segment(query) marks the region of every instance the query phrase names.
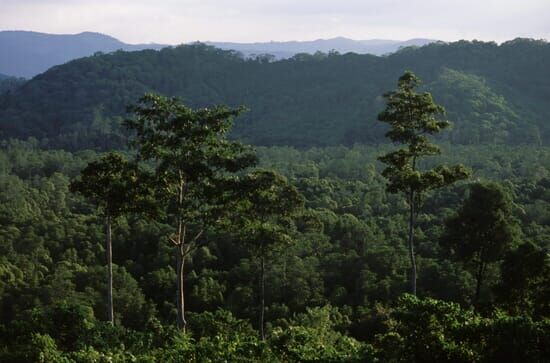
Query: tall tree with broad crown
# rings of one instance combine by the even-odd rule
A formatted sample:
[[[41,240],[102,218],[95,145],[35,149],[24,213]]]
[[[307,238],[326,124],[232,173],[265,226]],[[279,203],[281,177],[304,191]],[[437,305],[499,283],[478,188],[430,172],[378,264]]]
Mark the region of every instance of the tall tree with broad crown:
[[[242,108],[230,109],[224,106],[194,110],[182,104],[176,99],[150,94],[146,94],[136,105],[129,108],[136,116],[124,122],[128,128],[135,131],[135,139],[133,144],[137,150],[138,159],[150,162],[154,168],[154,193],[160,207],[176,231],[168,238],[176,249],[177,297],[177,326],[185,332],[185,309],[184,272],[186,257],[204,243],[205,230],[218,226],[230,210],[229,206],[238,196],[234,189],[235,181],[235,173],[256,164],[256,156],[249,148],[237,142],[228,140],[227,136],[232,124],[232,118],[242,113]]]
[[[420,158],[440,154],[440,149],[437,145],[430,143],[428,136],[437,133],[451,125],[449,121],[437,119],[437,116],[445,113],[444,108],[434,102],[430,93],[417,93],[416,89],[421,82],[412,72],[407,71],[399,78],[397,90],[385,93],[386,109],[378,115],[378,120],[390,124],[390,129],[385,135],[394,143],[404,144],[404,148],[387,153],[378,159],[387,165],[381,174],[387,179],[387,191],[391,193],[404,192],[406,196],[409,210],[408,223],[408,249],[411,266],[410,281],[411,294],[416,295],[416,284],[417,276],[414,243],[414,230],[419,207],[423,194],[429,190],[449,185],[470,175],[470,171],[462,165],[451,166],[441,165],[429,170],[419,170],[418,163]]]
[[[114,325],[113,288],[112,245],[112,222],[125,213],[136,211],[145,206],[148,194],[144,184],[137,181],[142,181],[146,178],[145,174],[137,165],[126,160],[121,154],[112,152],[89,164],[81,171],[80,178],[71,182],[70,188],[72,192],[81,194],[100,209],[104,217],[105,223],[105,245],[108,271],[107,314],[110,323]]]
[[[269,254],[277,247],[291,242],[292,221],[290,217],[304,207],[304,199],[294,186],[290,185],[284,177],[274,171],[264,170],[257,170],[243,178],[240,187],[243,198],[236,210],[237,226],[240,230],[241,238],[249,245],[254,256],[259,259],[260,265],[259,283],[260,291],[259,327],[261,340],[265,340],[265,280],[266,260]]]
[[[446,232],[442,242],[451,250],[453,257],[469,266],[473,267],[476,284],[476,288],[473,300],[474,307],[479,308],[480,294],[488,264],[500,260],[512,247],[517,240],[519,233],[518,225],[512,215],[513,203],[509,194],[498,184],[490,183],[486,184],[472,184],[469,197],[464,203],[455,217],[449,219],[446,224]],[[515,272],[519,274],[520,270]]]

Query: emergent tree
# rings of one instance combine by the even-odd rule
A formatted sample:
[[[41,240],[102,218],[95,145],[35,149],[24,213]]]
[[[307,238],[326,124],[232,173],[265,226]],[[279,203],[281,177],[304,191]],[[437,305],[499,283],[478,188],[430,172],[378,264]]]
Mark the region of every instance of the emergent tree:
[[[480,293],[488,264],[502,259],[507,251],[511,248],[519,233],[518,226],[512,215],[513,204],[510,196],[504,189],[497,184],[475,184],[471,186],[469,198],[463,204],[457,215],[447,221],[446,232],[443,241],[450,249],[456,259],[464,262],[466,266],[473,266],[476,282],[476,288],[473,302],[475,307],[479,306]]]
[[[433,135],[450,126],[450,122],[438,119],[437,116],[445,113],[443,106],[435,104],[430,93],[417,93],[415,89],[421,81],[412,73],[407,71],[399,78],[397,90],[384,94],[387,103],[385,110],[379,114],[378,119],[389,124],[391,129],[385,134],[391,141],[405,145],[405,147],[382,156],[378,159],[387,165],[381,174],[388,180],[387,191],[391,193],[404,192],[406,196],[409,209],[408,224],[408,247],[411,266],[410,282],[412,294],[416,295],[416,266],[414,246],[414,236],[415,222],[422,196],[426,191],[452,184],[458,180],[467,178],[470,173],[464,166],[458,165],[451,167],[441,165],[429,170],[419,170],[419,158],[436,155],[441,152],[438,146],[429,142],[428,135]]]
[[[80,179],[73,180],[70,185],[71,191],[82,195],[98,207],[103,215],[105,223],[105,244],[108,272],[107,307],[107,315],[110,323],[114,324],[113,289],[112,246],[112,236],[111,229],[113,221],[125,213],[138,210],[147,195],[138,181],[143,179],[142,172],[136,165],[129,162],[120,154],[114,152],[105,155],[99,159],[88,164],[81,172]]]
[[[285,178],[276,172],[265,170],[258,170],[244,177],[240,187],[243,198],[239,206],[237,219],[242,238],[251,248],[252,254],[259,259],[260,265],[259,283],[260,291],[259,327],[261,340],[265,340],[265,267],[268,254],[278,247],[291,242],[292,221],[290,217],[304,206],[304,199],[294,186],[290,185]]]
[[[231,188],[235,185],[234,173],[253,165],[256,161],[255,154],[247,147],[239,143],[228,140],[227,136],[232,124],[232,119],[240,113],[243,109],[230,109],[224,106],[194,110],[182,104],[176,99],[170,99],[157,95],[147,94],[134,106],[129,109],[135,113],[135,118],[126,121],[126,126],[135,132],[134,144],[138,152],[138,158],[151,164],[154,168],[155,181],[153,187],[157,201],[175,230],[168,238],[176,248],[177,296],[177,324],[180,329],[185,330],[184,270],[186,257],[203,243],[206,230],[218,226],[229,211],[228,205],[239,195]]]

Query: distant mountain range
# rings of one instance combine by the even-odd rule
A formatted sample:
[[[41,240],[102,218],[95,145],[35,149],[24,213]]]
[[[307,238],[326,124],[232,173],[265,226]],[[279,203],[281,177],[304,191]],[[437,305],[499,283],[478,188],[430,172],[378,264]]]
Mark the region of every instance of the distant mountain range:
[[[0,31],[0,72],[12,76],[30,78],[45,71],[55,65],[63,64],[73,59],[92,55],[97,52],[112,52],[120,49],[130,51],[149,49],[160,49],[166,45],[152,44],[141,44],[133,45],[124,43],[110,36],[98,33],[88,32],[71,35],[48,34],[28,31]]]
[[[160,49],[170,45],[160,44],[127,44],[113,37],[99,33],[87,32],[71,35],[48,34],[28,31],[0,31],[0,73],[11,76],[31,78],[55,65],[63,64],[73,59],[92,55],[97,52],[109,53],[117,50],[134,51],[146,49]],[[205,42],[207,44],[226,50],[234,50],[240,52],[245,56],[265,54],[272,54],[278,59],[288,58],[298,53],[328,52],[334,50],[342,53],[353,52],[361,54],[372,54],[379,55],[393,52],[404,46],[421,46],[435,41],[427,39],[413,39],[405,41],[385,40],[355,40],[340,37],[331,39],[322,39],[311,41],[303,41],[247,43]]]
[[[428,39],[414,39],[403,41],[377,39],[365,40],[355,40],[342,37],[328,39],[320,39],[312,41],[265,42],[259,43],[239,43],[217,42],[206,42],[206,44],[227,50],[237,50],[247,56],[255,54],[272,54],[278,59],[288,58],[298,53],[307,53],[312,54],[318,51],[325,52],[336,51],[340,53],[346,53],[351,52],[361,54],[366,54],[381,55],[394,52],[403,47],[412,46],[421,46],[437,41]]]

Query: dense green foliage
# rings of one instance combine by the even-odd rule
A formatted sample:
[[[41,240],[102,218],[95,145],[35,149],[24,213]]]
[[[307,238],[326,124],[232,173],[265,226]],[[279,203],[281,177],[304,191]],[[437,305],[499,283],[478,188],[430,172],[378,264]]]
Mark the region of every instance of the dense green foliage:
[[[455,129],[441,136],[459,144],[495,143],[522,144],[548,144],[550,130],[548,126],[550,88],[545,80],[550,79],[550,45],[542,41],[518,39],[501,44],[463,41],[447,44],[435,43],[419,48],[407,48],[385,57],[353,54],[299,54],[290,59],[272,62],[264,57],[245,59],[230,51],[224,51],[201,44],[137,52],[117,52],[75,60],[53,68],[27,82],[14,93],[0,100],[0,127],[5,137],[29,137],[49,138],[49,146],[107,148],[124,145],[124,133],[119,126],[126,106],[149,91],[171,96],[179,96],[191,107],[210,106],[221,103],[234,107],[244,104],[251,109],[235,125],[234,135],[247,142],[259,145],[291,145],[300,147],[344,144],[351,145],[356,142],[380,143],[386,128],[376,122],[376,115],[384,106],[381,95],[393,87],[394,80],[408,68],[424,80],[425,87],[435,95],[435,101],[446,107]]]
[[[294,218],[295,230],[288,230],[293,242],[271,255],[265,271],[266,341],[261,343],[258,332],[259,263],[245,236],[211,232],[207,244],[195,252],[187,264],[188,334],[184,336],[175,331],[175,272],[172,249],[166,239],[172,227],[133,215],[123,216],[113,228],[114,296],[116,327],[105,326],[106,274],[103,243],[103,219],[93,206],[68,190],[69,183],[87,163],[100,156],[87,150],[75,153],[38,149],[36,144],[12,141],[4,143],[0,152],[0,248],[2,252],[0,290],[1,320],[0,360],[14,362],[45,361],[189,361],[227,360],[286,361],[406,361],[425,359],[424,341],[438,361],[500,361],[504,355],[508,361],[538,361],[547,356],[550,278],[547,254],[550,238],[550,156],[547,148],[486,146],[482,147],[443,145],[444,153],[425,165],[462,161],[474,167],[474,179],[507,180],[502,186],[515,202],[512,212],[519,222],[519,244],[506,256],[490,265],[481,292],[484,317],[470,312],[475,290],[475,275],[468,265],[456,261],[443,245],[444,222],[457,212],[470,191],[467,183],[428,194],[416,228],[419,275],[418,299],[396,299],[407,290],[406,215],[401,196],[387,194],[376,158],[390,149],[363,146],[319,148],[300,151],[290,147],[258,148],[260,167],[278,169],[304,196],[306,209]],[[531,261],[529,270],[517,258]],[[442,301],[424,299],[428,296]]]
[[[444,239],[455,258],[473,267],[477,284],[474,299],[474,305],[478,305],[479,296],[485,274],[489,264],[503,259],[504,254],[512,249],[518,234],[517,227],[512,215],[512,200],[505,190],[495,184],[473,184],[467,200],[461,208],[456,216],[447,221],[447,231]]]
[[[547,43],[519,40],[503,44],[457,42],[404,50],[386,58],[336,54],[295,57],[286,61],[244,60],[234,54],[199,45],[131,54],[121,52],[82,59],[53,69],[1,97],[0,125],[5,136],[34,137],[25,141],[7,138],[0,141],[0,362],[215,362],[232,361],[283,362],[503,362],[547,361],[550,354],[550,150],[546,145],[544,119],[548,115],[546,83],[540,81],[548,71]],[[441,188],[424,187],[414,224],[418,297],[409,295],[407,247],[407,198],[388,189],[383,155],[395,155],[395,145],[378,144],[385,129],[369,121],[371,112],[383,110],[382,93],[405,66],[418,72],[439,94],[457,120],[457,130],[439,139],[442,153],[425,152],[415,163],[419,171],[439,170],[438,165],[465,164],[473,169],[472,179]],[[232,118],[243,110],[221,106],[195,110],[168,98],[148,95],[135,107],[126,132],[122,127],[121,104],[134,102],[134,94],[152,89],[185,96],[193,107],[219,101],[251,104],[252,110],[237,119],[236,135],[261,144],[279,143],[302,146],[366,141],[378,143],[300,148],[293,146],[259,146],[255,150],[227,138]],[[103,245],[105,216],[117,217],[112,224],[112,241]],[[113,325],[104,301],[112,287]],[[104,255],[113,256],[108,272]],[[499,57],[521,51],[522,57]]]

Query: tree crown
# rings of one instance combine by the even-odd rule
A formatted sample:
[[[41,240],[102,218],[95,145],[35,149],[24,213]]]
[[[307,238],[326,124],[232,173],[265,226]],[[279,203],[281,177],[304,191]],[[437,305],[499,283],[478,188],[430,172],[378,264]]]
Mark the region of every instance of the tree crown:
[[[420,84],[420,80],[412,72],[407,71],[399,78],[397,89],[384,95],[387,101],[386,109],[378,115],[378,119],[389,124],[391,129],[385,134],[391,141],[406,145],[406,147],[389,153],[378,158],[387,165],[381,174],[388,179],[387,190],[393,193],[412,190],[418,192],[451,184],[458,180],[468,177],[469,172],[462,164],[451,167],[442,165],[424,172],[417,170],[417,159],[424,156],[436,155],[440,153],[439,147],[429,142],[428,136],[437,133],[450,126],[450,121],[440,120],[436,117],[445,113],[444,107],[436,104],[429,93],[417,93],[415,89]]]

